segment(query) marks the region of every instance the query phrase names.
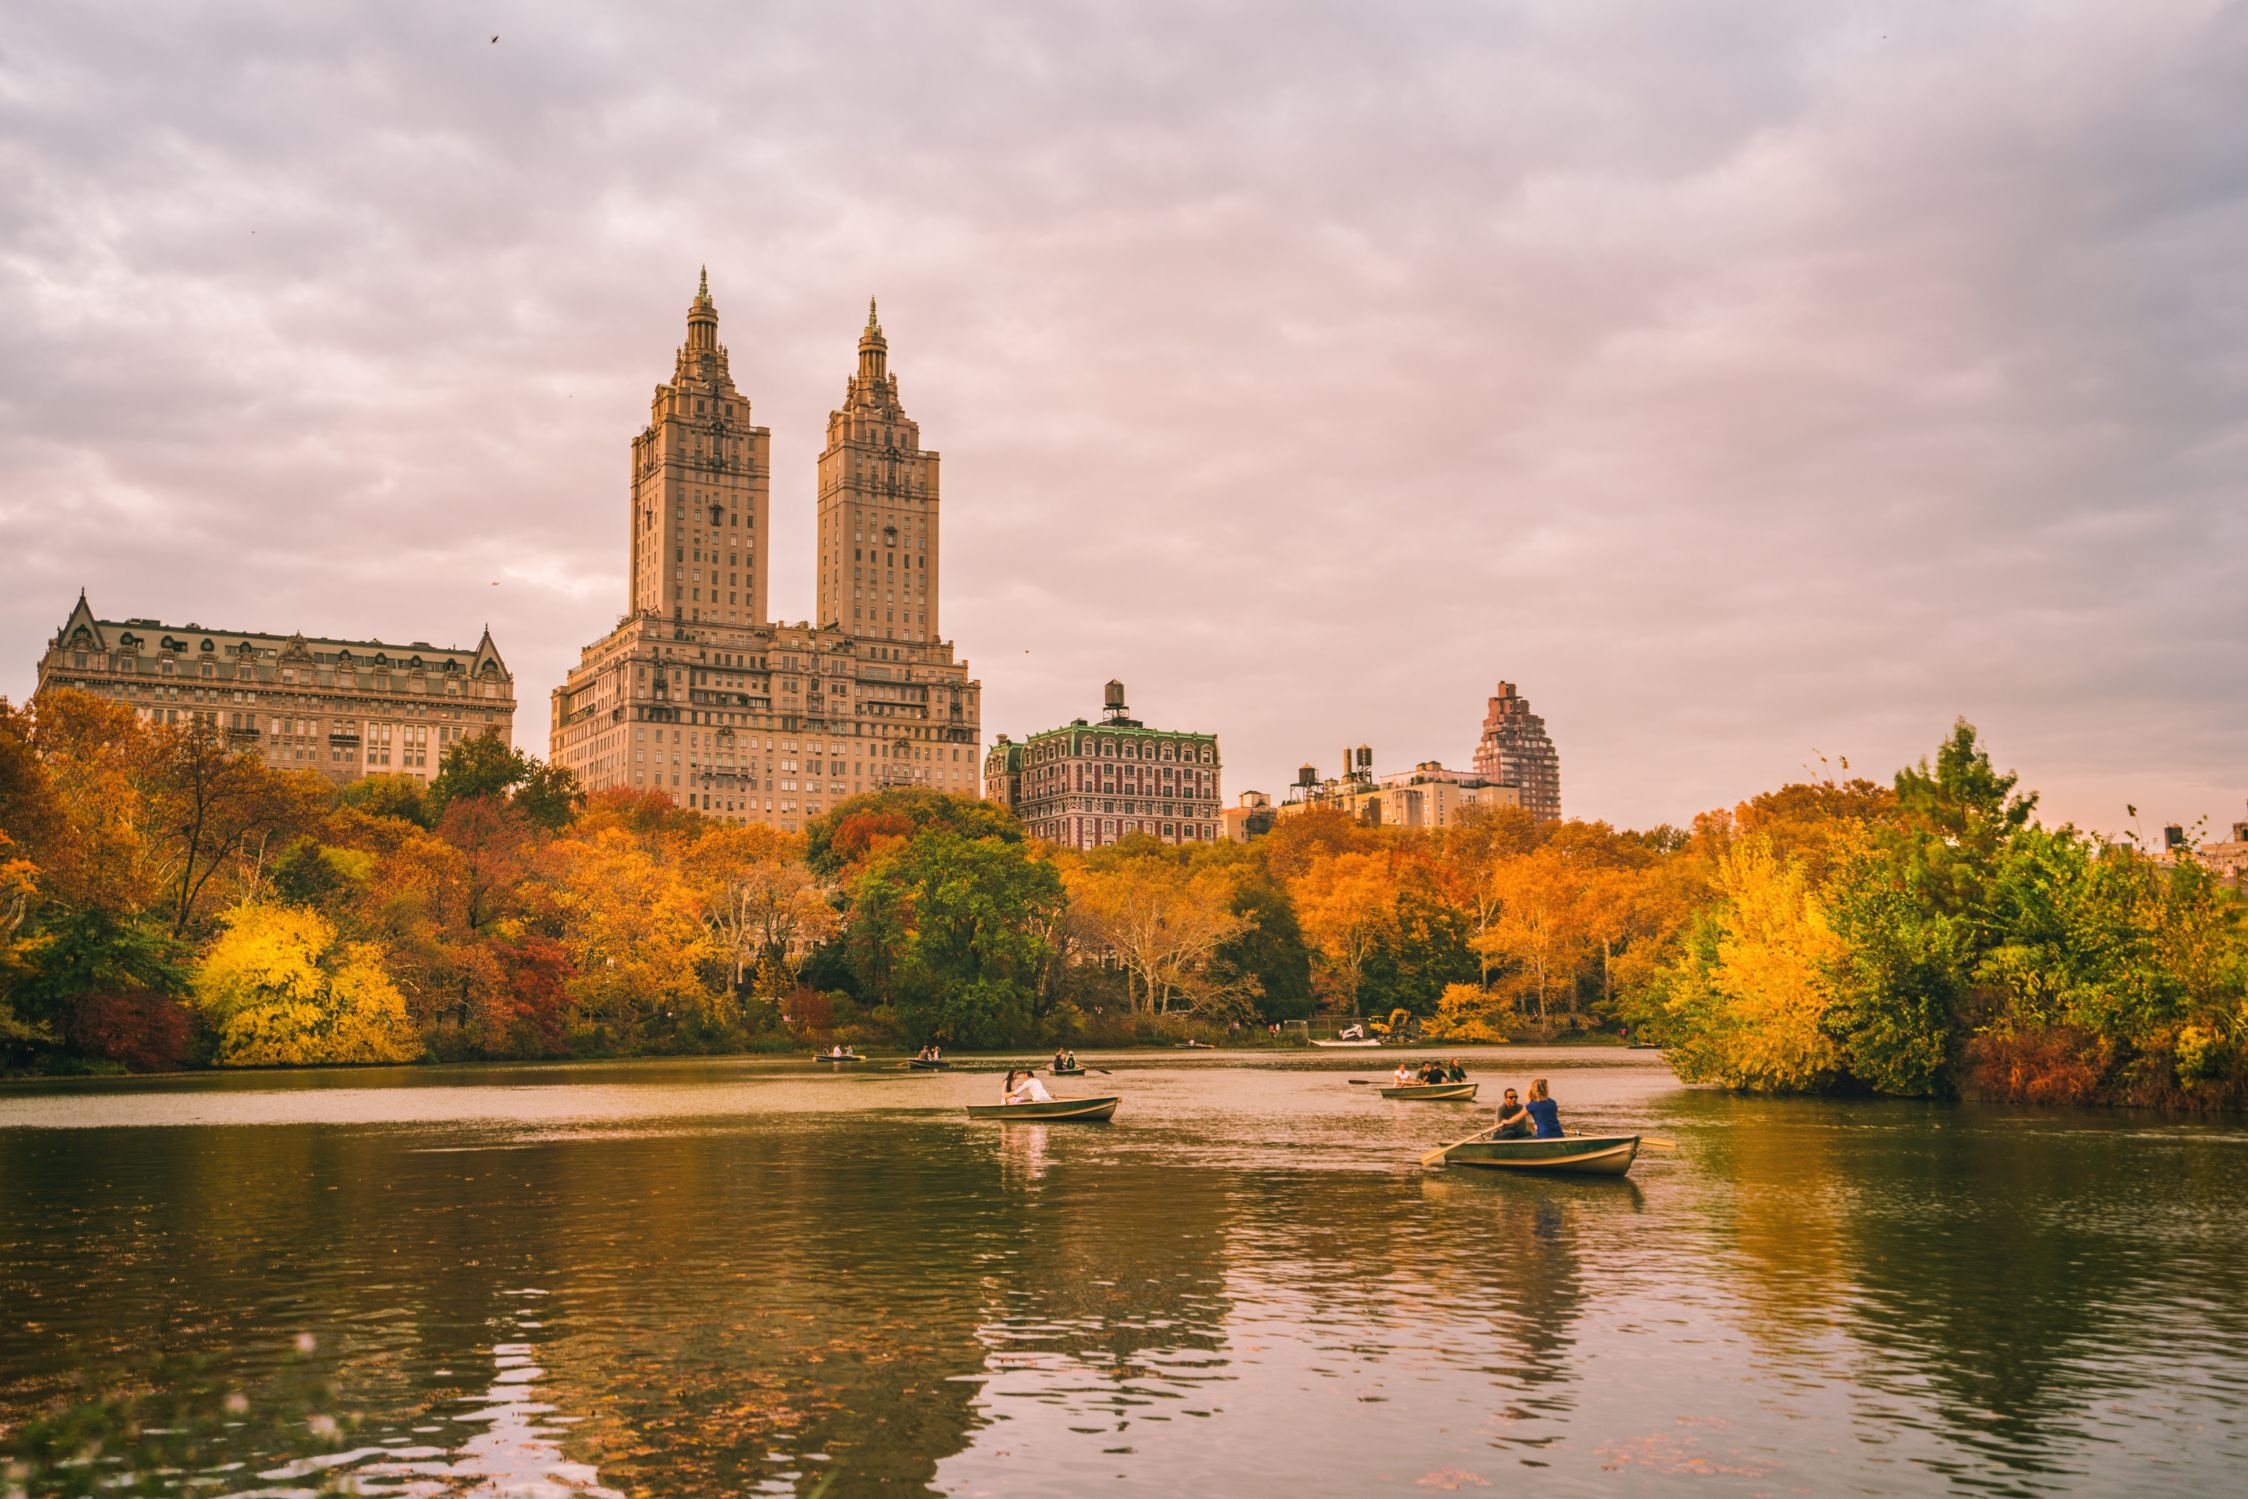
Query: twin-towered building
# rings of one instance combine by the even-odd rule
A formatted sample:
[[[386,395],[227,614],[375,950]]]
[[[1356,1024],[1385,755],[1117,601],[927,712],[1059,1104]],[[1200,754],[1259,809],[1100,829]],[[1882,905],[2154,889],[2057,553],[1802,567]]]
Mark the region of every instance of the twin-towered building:
[[[905,784],[970,795],[977,793],[981,687],[940,634],[940,464],[903,408],[872,303],[842,405],[831,414],[817,469],[817,620],[788,624],[768,619],[770,438],[732,377],[706,275],[691,305],[671,381],[656,387],[648,423],[631,441],[629,611],[610,634],[588,647],[553,697],[549,755],[591,790],[620,787],[657,792],[712,816],[796,829],[854,793]]]
[[[1424,762],[1408,773],[1375,777],[1369,751],[1347,752],[1343,775],[1322,783],[1307,766],[1287,805],[1221,814],[1220,757],[1214,734],[1152,729],[1127,714],[1121,683],[1110,682],[1106,715],[980,750],[980,685],[941,634],[941,463],[904,409],[873,304],[817,463],[816,619],[790,624],[769,619],[771,442],[733,379],[706,273],[690,305],[671,380],[656,387],[647,423],[630,441],[627,613],[582,656],[552,697],[549,756],[590,790],[634,788],[720,818],[798,829],[854,793],[904,785],[974,796],[983,782],[1039,838],[1088,849],[1140,832],[1178,845],[1240,835],[1305,805],[1338,805],[1372,822],[1444,827],[1469,805],[1523,805],[1543,820],[1560,816],[1559,763],[1543,722],[1506,681],[1489,701],[1472,773]],[[445,748],[474,732],[512,736],[514,683],[488,632],[474,650],[261,634],[95,617],[83,596],[42,657],[39,686],[71,684],[127,703],[152,721],[204,724],[277,764],[318,770],[342,782],[377,770],[433,775]]]

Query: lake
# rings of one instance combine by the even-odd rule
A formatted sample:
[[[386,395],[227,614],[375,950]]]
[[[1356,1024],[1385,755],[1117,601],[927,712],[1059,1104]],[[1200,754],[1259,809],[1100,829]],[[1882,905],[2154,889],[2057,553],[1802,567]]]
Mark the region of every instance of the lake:
[[[1417,1154],[1486,1123],[1485,1106],[1388,1102],[1345,1080],[1376,1075],[1379,1054],[1136,1054],[1055,1090],[1124,1096],[1112,1125],[971,1123],[960,1105],[997,1099],[999,1078],[765,1059],[254,1074],[0,1085],[0,1447],[20,1446],[32,1415],[72,1401],[81,1465],[16,1468],[30,1494],[85,1487],[132,1464],[182,1493],[310,1493],[327,1481],[370,1493],[1367,1495],[1460,1492],[1775,1494],[2237,1492],[2248,1473],[2248,1131],[2238,1126],[1915,1103],[1750,1100],[1678,1085],[1650,1051],[1515,1047],[1468,1054],[1485,1095],[1547,1075],[1570,1128],[1667,1136],[1625,1179],[1507,1179],[1418,1167]]]

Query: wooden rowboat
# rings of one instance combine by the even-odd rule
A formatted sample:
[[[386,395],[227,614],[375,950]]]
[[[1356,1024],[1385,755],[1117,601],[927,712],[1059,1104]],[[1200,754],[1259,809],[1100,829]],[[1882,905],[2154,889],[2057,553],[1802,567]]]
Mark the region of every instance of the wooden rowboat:
[[[1074,1076],[1083,1074],[1087,1069],[1081,1065],[1073,1067],[1050,1067],[1046,1069],[1049,1075],[1056,1077]]]
[[[840,1056],[823,1053],[816,1053],[812,1055],[815,1061],[829,1063],[851,1063],[865,1061],[865,1057],[850,1052]]]
[[[1439,1101],[1466,1101],[1474,1099],[1479,1085],[1473,1082],[1449,1082],[1440,1084],[1421,1084],[1381,1087],[1380,1093],[1383,1098],[1406,1100]]]
[[[953,1064],[939,1059],[914,1058],[907,1061],[906,1066],[911,1070],[934,1071],[951,1070]]]
[[[974,1119],[991,1119],[1009,1122],[1050,1122],[1065,1121],[1106,1122],[1113,1116],[1120,1101],[1118,1096],[1101,1097],[1032,1103],[967,1106],[967,1114]]]
[[[1641,1144],[1641,1136],[1566,1136],[1561,1138],[1504,1140],[1481,1138],[1450,1147],[1444,1158],[1444,1165],[1534,1173],[1566,1173],[1623,1176],[1631,1167]]]

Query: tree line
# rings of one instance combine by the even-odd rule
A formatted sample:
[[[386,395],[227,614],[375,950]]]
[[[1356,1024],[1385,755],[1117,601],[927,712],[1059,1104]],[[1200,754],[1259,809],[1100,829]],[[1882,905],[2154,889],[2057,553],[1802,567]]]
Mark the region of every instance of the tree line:
[[[143,723],[126,708],[65,689],[0,712],[0,1064],[48,1070],[617,1055],[783,1048],[826,1042],[990,1047],[1262,1036],[1285,1021],[1394,1016],[1432,1041],[1479,1042],[1623,1032],[1664,1042],[1682,1075],[1744,1088],[2235,1106],[2242,1100],[2248,965],[2241,896],[2197,866],[2042,825],[1962,723],[1935,757],[1885,785],[1829,778],[1785,787],[1681,828],[1638,831],[1482,809],[1442,831],[1369,826],[1328,808],[1287,816],[1250,843],[1173,847],[1141,835],[1083,854],[1029,839],[1008,811],[977,799],[902,787],[850,799],[799,833],[713,820],[650,792],[581,793],[569,775],[488,736],[451,746],[432,779],[377,774],[338,789],[318,774],[277,769],[195,727]]]

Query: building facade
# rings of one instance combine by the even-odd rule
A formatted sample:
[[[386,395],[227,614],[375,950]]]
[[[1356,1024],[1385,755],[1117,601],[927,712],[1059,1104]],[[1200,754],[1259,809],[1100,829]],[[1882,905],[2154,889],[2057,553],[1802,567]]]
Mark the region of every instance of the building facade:
[[[441,648],[419,641],[404,645],[163,625],[154,619],[100,620],[82,595],[40,661],[37,691],[68,685],[130,706],[147,722],[202,725],[279,768],[315,770],[341,784],[382,771],[431,778],[446,748],[461,739],[490,732],[511,741],[515,706],[513,679],[487,631],[475,649]]]
[[[818,621],[775,623],[768,613],[770,438],[733,380],[706,274],[690,307],[671,382],[656,387],[648,423],[631,441],[629,609],[610,633],[586,648],[552,701],[550,760],[571,769],[589,791],[617,787],[653,791],[719,818],[798,830],[846,796],[904,784],[977,795],[981,687],[939,632],[938,454],[921,449],[919,427],[905,416],[873,305],[818,465]]]
[[[1250,790],[1239,793],[1234,806],[1223,808],[1220,814],[1220,836],[1230,841],[1244,843],[1269,830],[1278,812],[1268,793]]]
[[[1515,807],[1523,804],[1517,787],[1492,782],[1474,773],[1448,769],[1435,761],[1422,762],[1409,771],[1377,776],[1372,772],[1372,749],[1363,745],[1344,752],[1345,775],[1321,780],[1312,765],[1301,767],[1296,784],[1276,811],[1281,816],[1294,816],[1316,807],[1336,808],[1368,825],[1438,830],[1456,823],[1468,807]]]
[[[1488,699],[1486,716],[1472,762],[1475,775],[1490,783],[1510,785],[1519,788],[1520,802],[1539,821],[1558,820],[1561,816],[1560,772],[1558,755],[1543,722],[1510,682],[1500,681],[1495,695]]]
[[[1001,734],[985,759],[987,794],[1015,812],[1031,835],[1082,850],[1112,843],[1128,833],[1141,832],[1174,844],[1216,841],[1220,836],[1220,757],[1216,735],[1151,729],[1127,714],[1122,683],[1107,684],[1107,709],[1099,725],[1080,719],[1016,743]]]

